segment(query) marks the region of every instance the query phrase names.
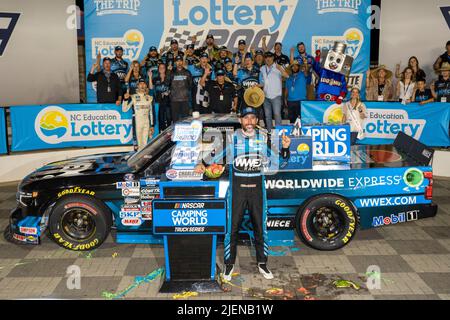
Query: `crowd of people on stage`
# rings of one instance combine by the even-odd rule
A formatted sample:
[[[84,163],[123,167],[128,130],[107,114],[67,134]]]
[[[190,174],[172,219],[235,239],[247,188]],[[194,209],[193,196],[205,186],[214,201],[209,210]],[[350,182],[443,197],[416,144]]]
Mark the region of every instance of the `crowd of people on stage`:
[[[314,65],[320,63],[320,56],[314,57],[308,53],[304,42],[299,42],[295,48],[291,48],[289,57],[283,53],[283,45],[277,41],[272,49],[267,47],[265,36],[262,40],[263,50],[257,50],[248,47],[245,40],[239,40],[237,52],[232,52],[224,46],[219,47],[215,44],[213,35],[208,34],[204,46],[195,48],[196,38],[182,50],[175,39],[171,40],[168,50],[159,50],[154,46],[150,47],[148,53],[142,61],[132,61],[130,65],[123,58],[123,48],[119,46],[115,47],[115,58],[110,58],[98,56],[87,77],[88,82],[97,82],[97,103],[115,103],[129,107],[131,99],[136,108],[145,108],[146,95],[151,97],[151,103],[159,103],[159,111],[153,122],[157,121],[161,130],[179,119],[195,112],[201,114],[238,112],[242,106],[244,92],[248,89],[260,88],[265,94],[261,102],[260,116],[269,132],[272,128],[273,118],[276,125],[280,125],[283,117],[293,123],[300,115],[300,100],[315,100],[315,86]],[[433,67],[437,75],[428,75],[428,82],[432,85],[427,88],[427,76],[421,68],[417,57],[413,56],[409,59],[408,66],[402,71],[398,64],[394,73],[383,65],[367,71],[366,84],[366,101],[399,101],[405,104],[416,101],[422,105],[433,101],[450,102],[450,40],[446,45],[446,51],[438,57]],[[359,87],[348,88],[351,93],[349,100],[342,108],[345,116],[345,105],[358,109],[362,118],[365,118],[365,107],[360,98]],[[394,77],[398,80],[395,85]]]

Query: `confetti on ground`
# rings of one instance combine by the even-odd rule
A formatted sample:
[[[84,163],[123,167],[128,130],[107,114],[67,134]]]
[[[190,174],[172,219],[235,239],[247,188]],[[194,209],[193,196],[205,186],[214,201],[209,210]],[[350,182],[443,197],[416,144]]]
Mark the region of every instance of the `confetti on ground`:
[[[287,250],[273,251],[275,250],[269,250],[268,252],[270,257],[271,256],[285,256],[287,254]]]
[[[272,295],[280,295],[284,294],[284,290],[280,288],[271,288],[266,290],[266,293]]]
[[[190,291],[186,292],[182,292],[181,294],[177,294],[173,295],[173,299],[186,299],[190,297],[193,297],[198,296],[198,292],[195,292]]]
[[[143,283],[147,283],[151,282],[163,274],[164,270],[164,268],[159,268],[143,277],[135,277],[135,279],[134,283],[122,291],[118,293],[107,292],[107,291],[102,292],[102,297],[106,298],[107,299],[116,299],[124,297],[127,294],[132,290],[134,289]]]
[[[299,288],[296,290],[306,296],[311,294],[311,292],[307,289],[303,287]]]
[[[115,251],[112,255],[112,258],[116,258],[118,255],[117,251],[116,253]]]
[[[379,280],[383,280],[388,283],[393,283],[395,282],[391,280],[383,277],[381,277],[381,272],[377,272],[375,271],[373,272],[366,272],[365,275],[369,278],[375,278]]]
[[[337,288],[348,288],[352,287],[356,290],[358,290],[361,288],[360,285],[359,285],[352,281],[348,280],[337,280],[333,282],[333,285]]]
[[[85,252],[80,252],[79,251],[78,256],[83,256],[87,259],[89,259],[93,258],[93,253],[96,251],[94,250],[88,252],[87,253]]]

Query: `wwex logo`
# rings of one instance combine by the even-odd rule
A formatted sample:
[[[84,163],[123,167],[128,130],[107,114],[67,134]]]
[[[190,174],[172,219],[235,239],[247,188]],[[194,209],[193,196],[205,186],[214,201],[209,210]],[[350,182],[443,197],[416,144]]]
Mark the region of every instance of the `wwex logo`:
[[[10,38],[18,20],[20,15],[20,13],[10,13],[0,12],[0,56],[2,56],[6,48],[6,46]]]

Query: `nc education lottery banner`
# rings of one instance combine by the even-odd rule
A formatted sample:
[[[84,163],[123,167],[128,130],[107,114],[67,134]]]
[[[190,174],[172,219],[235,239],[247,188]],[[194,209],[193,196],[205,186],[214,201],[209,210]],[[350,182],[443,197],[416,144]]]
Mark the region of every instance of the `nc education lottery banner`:
[[[90,70],[99,51],[103,57],[114,57],[114,47],[120,44],[124,49],[124,59],[130,62],[134,60],[142,61],[151,46],[168,49],[171,39],[177,39],[182,50],[191,42],[191,36],[197,36],[196,47],[202,46],[208,33],[214,34],[216,45],[225,45],[233,52],[237,50],[237,44],[240,39],[245,39],[248,47],[262,48],[262,36],[267,36],[268,47],[272,48],[275,42],[283,42],[283,52],[289,56],[291,47],[301,41],[305,43],[308,53],[314,56],[316,50],[330,49],[335,41],[341,41],[347,43],[347,53],[355,58],[348,85],[362,86],[362,92],[366,91],[364,77],[370,62],[370,50],[371,0],[330,1],[326,0],[208,0],[85,0],[86,69]],[[96,102],[96,96],[93,83],[87,83],[87,98],[89,102]]]
[[[5,115],[5,109],[0,107],[0,154],[4,154],[7,153],[7,143],[6,128]]]
[[[400,103],[390,102],[365,102],[367,109],[368,117],[364,124],[365,138],[358,143],[367,144],[392,144],[399,131],[402,131],[428,146],[450,146],[449,128],[450,114],[450,103],[432,103],[421,106],[417,103],[412,103],[405,106]],[[327,102],[306,101],[302,103],[301,112],[303,124],[326,123],[340,123],[342,120],[342,106]]]
[[[122,112],[121,107],[113,104],[81,104],[69,105],[64,104],[60,105],[10,107],[12,134],[12,151],[22,151],[74,147],[92,147],[131,144],[133,139],[132,118],[132,111]]]

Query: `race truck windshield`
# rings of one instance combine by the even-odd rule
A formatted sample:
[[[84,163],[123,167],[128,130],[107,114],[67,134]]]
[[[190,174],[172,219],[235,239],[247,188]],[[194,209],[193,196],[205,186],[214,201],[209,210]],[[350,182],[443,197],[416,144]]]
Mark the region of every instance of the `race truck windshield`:
[[[171,139],[173,134],[173,126],[170,126],[144,147],[141,151],[137,152],[130,157],[127,162],[128,166],[137,169],[135,170],[140,170],[144,166],[152,159],[156,156],[160,154],[163,149],[170,143],[172,143]]]

